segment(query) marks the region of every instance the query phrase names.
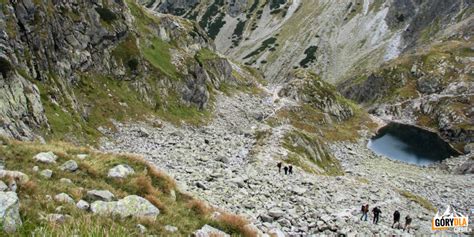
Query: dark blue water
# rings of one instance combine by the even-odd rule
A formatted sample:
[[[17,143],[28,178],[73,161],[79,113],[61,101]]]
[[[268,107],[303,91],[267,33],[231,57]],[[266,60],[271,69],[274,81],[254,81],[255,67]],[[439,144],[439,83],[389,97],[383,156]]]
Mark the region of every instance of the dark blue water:
[[[378,154],[387,156],[392,159],[398,160],[409,163],[419,165],[427,165],[441,161],[452,156],[457,156],[460,154],[436,134],[413,126],[394,123],[390,123],[390,124],[380,129],[375,137],[372,138],[368,145],[368,147]]]

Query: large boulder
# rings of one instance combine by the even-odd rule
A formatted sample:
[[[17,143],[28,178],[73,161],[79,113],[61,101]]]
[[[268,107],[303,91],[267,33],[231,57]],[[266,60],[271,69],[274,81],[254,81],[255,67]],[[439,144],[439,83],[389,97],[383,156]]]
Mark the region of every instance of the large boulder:
[[[0,226],[2,226],[4,231],[8,233],[12,233],[16,231],[18,227],[22,225],[22,223],[19,212],[19,198],[15,192],[0,192]]]
[[[114,194],[107,190],[91,190],[87,192],[87,199],[91,201],[104,201],[108,202],[112,201],[115,197]]]
[[[134,174],[134,172],[133,168],[128,165],[124,165],[122,164],[114,167],[108,171],[108,177],[113,178],[125,178],[129,175]]]
[[[119,216],[123,218],[130,217],[145,217],[156,218],[160,213],[159,209],[157,208],[147,200],[141,197],[134,195],[130,195],[120,200],[111,202],[97,201],[92,203],[90,208],[93,213],[103,215],[108,215]]]
[[[51,151],[49,152],[43,152],[39,153],[33,157],[34,160],[40,162],[49,164],[54,163],[56,163],[57,156],[52,152]]]
[[[201,229],[197,230],[194,234],[195,237],[215,237],[213,236],[220,237],[229,237],[231,236],[224,232],[209,225],[204,225]]]
[[[11,178],[20,182],[20,183],[24,183],[28,181],[29,180],[29,176],[23,173],[18,171],[0,170],[0,179],[6,179]]]

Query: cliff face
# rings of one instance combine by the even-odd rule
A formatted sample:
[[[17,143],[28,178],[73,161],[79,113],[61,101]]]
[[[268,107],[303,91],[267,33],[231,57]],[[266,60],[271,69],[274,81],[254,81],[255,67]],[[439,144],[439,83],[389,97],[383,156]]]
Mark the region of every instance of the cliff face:
[[[147,12],[133,1],[49,1],[42,3],[26,0],[20,1],[0,2],[0,104],[0,134],[22,139],[33,139],[38,134],[60,138],[66,134],[93,136],[99,132],[95,128],[107,124],[106,115],[113,115],[117,119],[135,118],[153,114],[193,111],[199,115],[212,103],[213,91],[218,90],[224,84],[232,86],[251,86],[255,78],[251,72],[215,53],[213,42],[192,22],[172,16],[157,16]],[[85,134],[74,134],[80,131]]]
[[[181,1],[161,0],[142,0],[144,4],[155,11],[174,14],[198,21],[200,25],[216,42],[217,50],[248,64],[261,68],[270,80],[283,81],[285,75],[294,68],[308,68],[320,74],[323,79],[335,82],[348,77],[354,72],[380,66],[384,62],[394,58],[405,52],[424,44],[448,37],[472,36],[472,1],[444,0],[418,1],[346,0],[342,1],[310,0],[306,1],[294,0],[269,1],[249,0],[212,0],[203,1],[185,0]]]
[[[426,47],[426,49],[413,54],[407,54],[382,66],[380,69],[357,75],[340,84],[338,88],[343,95],[365,105],[371,113],[383,118],[421,126],[437,131],[445,138],[462,150],[464,145],[474,142],[473,113],[474,86],[473,61],[474,54],[472,39],[467,41],[463,40],[453,40]]]

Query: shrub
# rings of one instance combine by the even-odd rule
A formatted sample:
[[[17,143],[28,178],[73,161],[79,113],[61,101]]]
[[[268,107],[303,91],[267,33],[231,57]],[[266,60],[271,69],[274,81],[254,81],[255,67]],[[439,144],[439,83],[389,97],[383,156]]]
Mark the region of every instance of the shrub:
[[[113,21],[117,19],[117,18],[116,14],[107,8],[103,7],[97,7],[96,10],[97,12],[100,16],[102,20],[108,23],[112,23]]]
[[[134,58],[130,59],[127,63],[127,64],[131,71],[136,71],[138,69],[138,65],[139,65],[138,59]]]
[[[4,58],[0,57],[0,73],[2,74],[4,78],[6,78],[9,72],[13,69],[12,66],[8,60]]]

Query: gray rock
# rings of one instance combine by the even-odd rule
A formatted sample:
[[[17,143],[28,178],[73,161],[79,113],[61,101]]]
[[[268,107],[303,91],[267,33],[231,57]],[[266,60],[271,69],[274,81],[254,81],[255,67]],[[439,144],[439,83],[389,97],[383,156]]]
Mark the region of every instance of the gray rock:
[[[68,194],[64,193],[59,193],[61,194],[58,194],[54,196],[54,200],[61,203],[75,203],[75,202]]]
[[[69,185],[72,185],[73,183],[70,179],[66,178],[61,178],[60,180],[60,184],[61,183]]]
[[[263,222],[267,222],[271,223],[273,221],[273,217],[270,216],[265,214],[262,214],[259,216],[260,218]]]
[[[115,198],[114,194],[107,190],[92,190],[88,191],[86,196],[88,200],[95,201],[99,200],[102,201],[110,202],[111,201]]]
[[[194,236],[197,237],[210,237],[214,236],[225,237],[230,237],[230,235],[229,235],[224,232],[209,225],[204,225],[203,227],[195,232],[194,231]]]
[[[168,232],[173,233],[178,231],[178,228],[174,226],[169,225],[165,225],[164,229]]]
[[[89,155],[87,154],[79,154],[75,156],[77,157],[77,158],[81,160],[85,160]]]
[[[38,172],[39,171],[39,167],[38,166],[34,166],[32,169],[33,172]]]
[[[52,152],[51,151],[49,152],[45,152],[39,153],[33,157],[34,160],[38,162],[47,163],[47,164],[56,163],[57,156]]]
[[[237,184],[238,187],[240,188],[244,188],[246,185],[243,178],[239,177],[235,177],[237,178],[233,178],[229,180],[229,182]]]
[[[133,168],[128,165],[121,164],[114,167],[108,171],[108,177],[113,178],[125,178],[129,175],[134,174],[134,172]]]
[[[70,161],[67,161],[60,166],[60,169],[64,171],[74,172],[75,171],[78,169],[78,165],[76,161],[72,160],[68,160]]]
[[[136,226],[138,230],[141,234],[143,234],[147,232],[147,228],[144,226],[140,224],[137,224]]]
[[[18,171],[0,170],[0,179],[5,178],[10,178],[19,181],[20,183],[24,183],[28,181],[29,179],[28,175],[27,175],[23,173]]]
[[[307,189],[300,187],[296,186],[292,188],[292,192],[298,195],[303,195],[307,190]]]
[[[141,197],[135,195],[131,195],[124,198],[120,200],[112,202],[96,201],[91,204],[91,211],[96,214],[105,215],[119,216],[123,218],[128,217],[145,217],[156,218],[160,213],[159,209],[157,208],[147,200]]]
[[[47,179],[50,179],[52,177],[53,171],[49,169],[44,169],[46,170],[42,170],[40,173],[40,175]]]
[[[72,217],[68,215],[58,214],[49,214],[46,216],[46,220],[53,223],[61,224],[67,221],[72,219]]]
[[[268,215],[275,218],[279,218],[285,215],[285,212],[280,209],[274,208],[275,209],[271,209],[268,213]]]
[[[76,204],[76,207],[82,210],[88,210],[90,206],[91,205],[87,202],[83,200],[79,200]]]
[[[0,225],[6,233],[12,233],[16,231],[18,227],[22,226],[22,223],[19,212],[19,198],[15,192],[0,192]]]
[[[200,181],[199,181],[195,183],[196,187],[197,187],[204,190],[208,190],[209,188],[207,185]]]
[[[285,237],[285,235],[281,230],[277,229],[273,229],[268,232],[271,236],[276,237]]]
[[[8,187],[4,182],[0,180],[0,192],[6,191],[8,188]]]

